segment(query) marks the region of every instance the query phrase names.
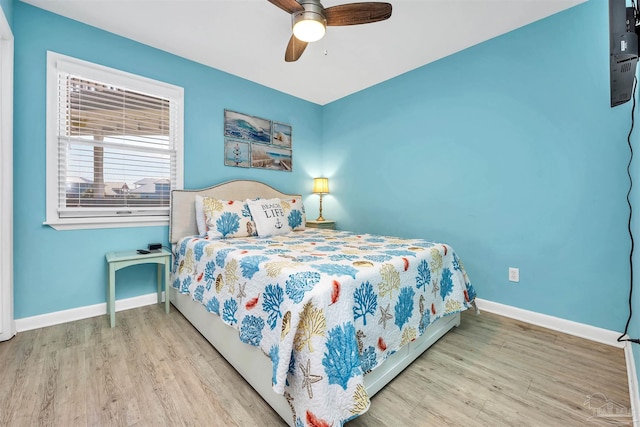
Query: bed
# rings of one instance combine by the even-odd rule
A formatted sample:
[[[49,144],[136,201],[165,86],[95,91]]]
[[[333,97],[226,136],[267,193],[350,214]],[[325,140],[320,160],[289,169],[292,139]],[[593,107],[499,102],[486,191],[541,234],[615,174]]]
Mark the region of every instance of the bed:
[[[456,253],[447,244],[304,227],[304,209],[301,195],[285,194],[261,182],[238,180],[199,190],[173,190],[169,235],[173,253],[170,295],[173,304],[290,426],[340,425],[368,411],[371,397],[449,330],[460,324],[460,312],[475,305],[475,292]],[[256,236],[256,228],[264,230],[254,209],[256,205],[279,200],[283,215],[275,224],[289,226],[289,232],[273,229],[275,234]],[[228,207],[247,219],[243,224],[229,221]],[[208,233],[202,231],[202,199],[205,203]],[[215,223],[212,211],[219,216]],[[234,237],[233,229],[241,233]]]

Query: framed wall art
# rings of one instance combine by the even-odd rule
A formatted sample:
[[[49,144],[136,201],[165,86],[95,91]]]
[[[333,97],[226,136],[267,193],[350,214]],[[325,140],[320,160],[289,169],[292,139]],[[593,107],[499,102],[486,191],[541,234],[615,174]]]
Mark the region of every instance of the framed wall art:
[[[291,150],[278,147],[274,145],[268,145],[252,144],[251,151],[251,167],[275,170],[288,171],[292,171],[292,159]]]
[[[266,143],[271,143],[272,125],[272,121],[228,110],[224,110],[224,136],[229,138],[240,139],[251,142]]]
[[[292,171],[293,166],[292,155],[292,129],[291,125],[277,122],[229,110],[224,110],[224,165],[235,167],[245,167],[284,171]]]
[[[226,166],[246,167],[250,167],[250,144],[247,142],[229,139],[225,139],[225,151],[224,161]]]
[[[272,144],[286,147],[290,149],[291,147],[292,129],[290,125],[273,122],[272,129]]]

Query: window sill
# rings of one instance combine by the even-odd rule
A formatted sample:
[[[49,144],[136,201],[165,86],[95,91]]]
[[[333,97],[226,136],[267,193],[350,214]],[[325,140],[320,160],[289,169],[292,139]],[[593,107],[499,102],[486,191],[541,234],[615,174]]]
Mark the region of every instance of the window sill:
[[[146,217],[128,218],[75,218],[62,220],[46,221],[43,224],[51,227],[58,231],[67,230],[92,229],[117,228],[138,227],[165,226],[169,226],[169,218]]]

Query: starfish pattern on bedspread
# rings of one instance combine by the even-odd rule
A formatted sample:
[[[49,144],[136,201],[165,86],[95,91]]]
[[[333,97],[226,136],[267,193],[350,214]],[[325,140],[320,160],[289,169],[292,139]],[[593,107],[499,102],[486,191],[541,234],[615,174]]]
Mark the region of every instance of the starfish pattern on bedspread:
[[[303,379],[302,386],[306,388],[309,398],[309,399],[313,399],[313,395],[312,384],[320,381],[324,378],[319,375],[314,375],[310,373],[311,368],[310,366],[311,360],[309,359],[306,364],[306,368],[304,364],[300,366],[303,375]]]
[[[392,319],[393,315],[389,314],[389,310],[390,304],[389,304],[385,307],[387,308],[380,307],[380,313],[381,311],[380,318],[377,324],[381,324],[383,325],[383,329],[386,329],[386,323],[387,321]]]

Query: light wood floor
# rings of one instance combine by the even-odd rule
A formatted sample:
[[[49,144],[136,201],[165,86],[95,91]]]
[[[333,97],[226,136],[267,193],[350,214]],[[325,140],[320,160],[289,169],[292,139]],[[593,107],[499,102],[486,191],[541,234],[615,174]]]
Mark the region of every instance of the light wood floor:
[[[157,305],[117,313],[117,328],[109,328],[106,316],[21,333],[9,341],[0,343],[0,426],[112,426],[190,425],[195,426],[281,426],[285,424],[251,388],[173,307],[169,316]],[[630,408],[623,350],[554,332],[488,313],[476,316],[468,312],[463,314],[461,326],[451,331],[373,398],[370,412],[348,423],[349,427],[372,426],[565,426],[612,425],[602,417],[591,418],[595,412],[584,403],[591,394],[594,408],[608,399],[625,408]]]

